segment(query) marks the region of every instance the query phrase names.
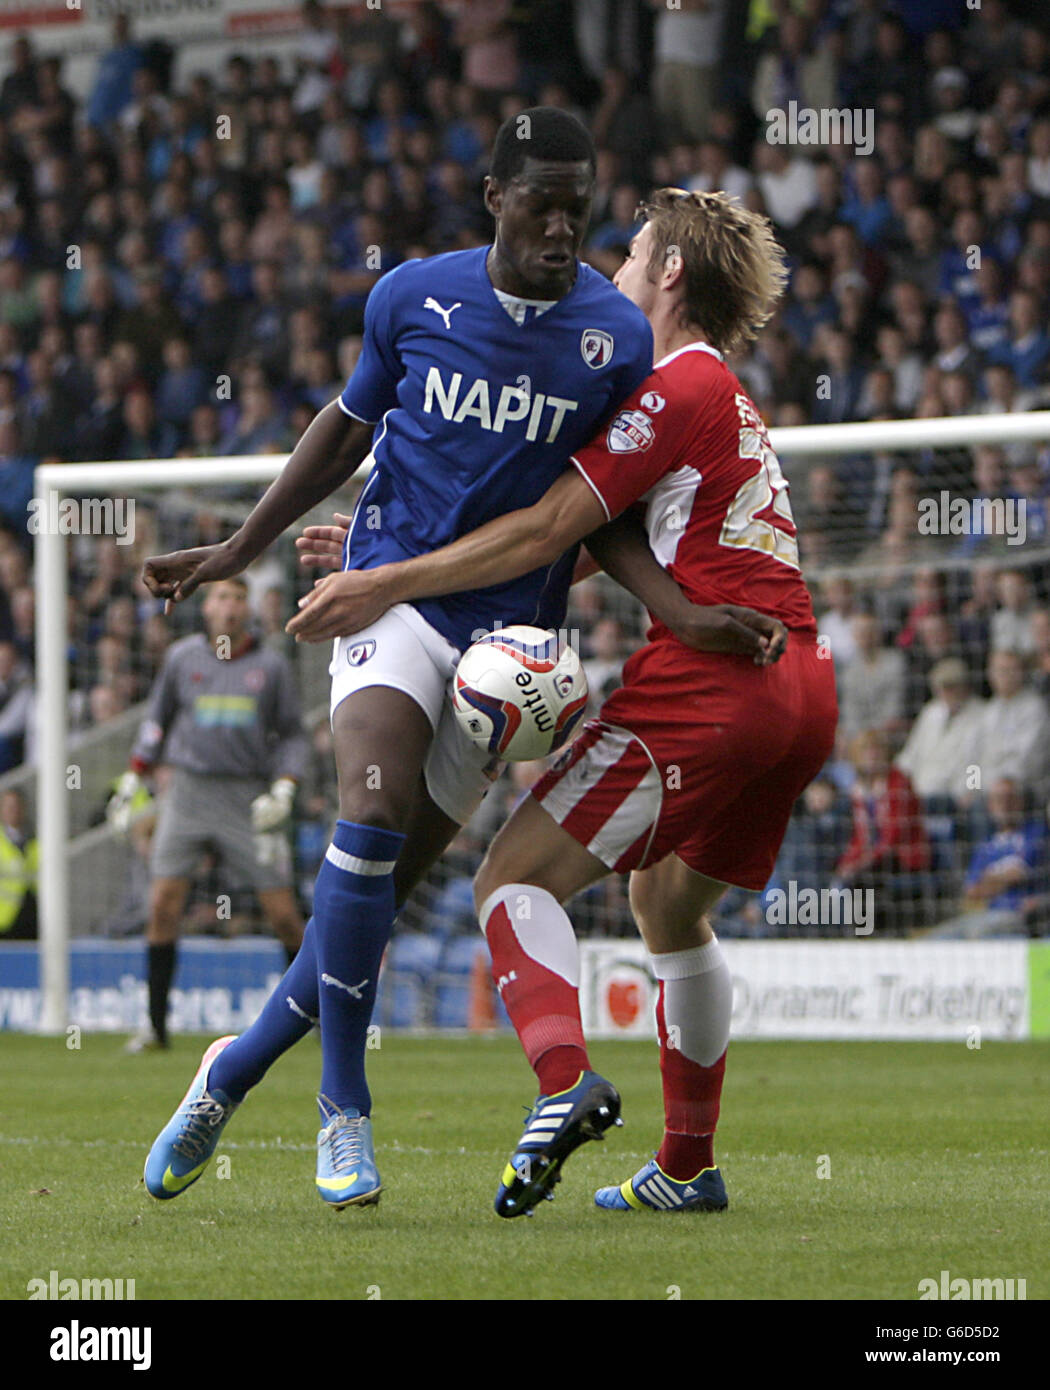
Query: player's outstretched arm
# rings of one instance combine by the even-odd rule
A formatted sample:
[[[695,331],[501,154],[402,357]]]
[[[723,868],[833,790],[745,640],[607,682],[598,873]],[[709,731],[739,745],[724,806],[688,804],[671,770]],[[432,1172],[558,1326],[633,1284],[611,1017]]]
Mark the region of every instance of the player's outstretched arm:
[[[300,601],[300,611],[285,628],[299,640],[318,641],[359,631],[397,603],[488,587],[553,564],[568,548],[605,522],[605,511],[590,487],[573,468],[562,474],[534,506],[505,514],[444,547],[408,560],[372,569],[331,574],[317,582],[312,592]]]
[[[174,602],[189,597],[201,584],[229,578],[242,572],[284,530],[351,476],[370,451],[374,425],[349,417],[335,400],[320,411],[299,440],[286,465],[238,531],[222,544],[181,551],[145,561],[143,580],[154,595]]]
[[[604,571],[631,593],[685,645],[700,650],[752,655],[756,665],[775,664],[786,648],[787,630],[781,621],[740,605],[699,606],[691,602],[653,555],[646,534],[634,508],[630,509],[586,538],[585,546]]]
[[[303,641],[320,641],[359,631],[396,603],[487,587],[553,563],[576,542],[600,530],[595,557],[685,643],[698,649],[751,655],[759,665],[778,659],[786,631],[781,623],[744,607],[702,608],[691,604],[653,557],[644,534],[636,522],[605,524],[605,510],[589,485],[573,468],[559,478],[537,504],[502,516],[448,546],[404,562],[368,570],[327,575],[301,602],[300,611],[287,625],[287,631]]]

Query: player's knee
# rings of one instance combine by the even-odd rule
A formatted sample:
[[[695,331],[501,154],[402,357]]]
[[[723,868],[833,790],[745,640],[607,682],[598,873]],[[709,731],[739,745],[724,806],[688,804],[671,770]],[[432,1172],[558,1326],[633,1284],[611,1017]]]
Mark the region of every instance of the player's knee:
[[[178,888],[167,888],[163,886],[155,886],[151,896],[149,916],[147,927],[147,939],[153,944],[163,944],[175,940],[180,916],[185,898],[184,892]]]
[[[632,874],[629,880],[629,899],[630,907],[636,923],[644,935],[653,922],[654,900],[656,896],[654,885],[646,875]]]
[[[403,833],[408,820],[407,808],[403,808],[392,802],[386,802],[379,804],[371,803],[355,797],[340,801],[340,818],[352,824],[371,829],[379,829],[399,833]]]
[[[177,940],[178,930],[178,919],[172,915],[159,913],[155,911],[151,913],[146,929],[146,940],[149,945],[165,945],[172,944]]]
[[[632,874],[629,886],[629,902],[636,922],[648,948],[659,953],[686,950],[705,944],[712,938],[712,930],[702,904],[689,894],[675,891],[675,887],[667,873]]]
[[[706,918],[702,917],[692,920],[684,916],[676,920],[672,918],[659,933],[657,945],[660,952],[681,952],[695,949],[707,943],[712,937],[711,925]],[[652,931],[651,935],[656,939],[657,933]]]

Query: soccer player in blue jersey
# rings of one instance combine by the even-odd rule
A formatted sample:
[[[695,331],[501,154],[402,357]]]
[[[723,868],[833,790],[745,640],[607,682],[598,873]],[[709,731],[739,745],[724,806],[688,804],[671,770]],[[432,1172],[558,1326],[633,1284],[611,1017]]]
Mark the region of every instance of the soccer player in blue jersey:
[[[496,517],[536,503],[599,424],[652,368],[652,332],[643,314],[609,282],[576,259],[590,212],[596,160],[585,127],[559,109],[540,107],[508,120],[497,135],[484,197],[497,225],[493,246],[405,263],[379,281],[368,300],[362,356],[341,397],[321,411],[300,440],[281,475],[229,542],[148,560],[144,577],[153,593],[178,602],[202,584],[241,572],[282,531],[351,476],[370,452],[376,464],[359,500],[346,544],[345,567],[363,570],[431,551]],[[336,640],[332,662],[332,725],[339,786],[339,819],[316,884],[313,915],[300,954],[257,1020],[242,1037],[212,1044],[185,1098],[146,1159],[146,1187],[157,1198],[176,1196],[201,1175],[227,1119],[276,1057],[305,1034],[319,1012],[322,1052],[317,1190],[333,1208],[374,1203],[381,1186],[374,1159],[364,1058],[380,964],[398,905],[479,804],[494,771],[459,730],[446,705],[445,689],[461,653],[477,636],[503,623],[561,626],[577,549],[506,585],[393,608],[370,627]],[[643,546],[626,568],[645,568],[649,607],[654,586],[680,606],[683,596]]]

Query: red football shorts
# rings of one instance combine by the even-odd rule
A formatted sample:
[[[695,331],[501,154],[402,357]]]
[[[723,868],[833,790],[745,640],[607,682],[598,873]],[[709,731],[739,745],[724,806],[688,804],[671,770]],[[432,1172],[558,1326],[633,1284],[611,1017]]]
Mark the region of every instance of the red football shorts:
[[[833,664],[811,634],[791,632],[785,654],[773,666],[757,667],[749,657],[691,651],[673,640],[654,641],[633,655],[624,666],[623,686],[613,693],[563,756],[535,785],[531,794],[563,828],[614,872],[650,867],[673,851],[691,868],[714,879],[758,891],[769,881],[794,803],[831,754],[838,716]]]

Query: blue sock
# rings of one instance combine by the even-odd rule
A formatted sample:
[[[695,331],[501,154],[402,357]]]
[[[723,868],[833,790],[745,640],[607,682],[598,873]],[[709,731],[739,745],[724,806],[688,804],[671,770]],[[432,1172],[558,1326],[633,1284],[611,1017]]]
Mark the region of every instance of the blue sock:
[[[275,1060],[307,1033],[319,1018],[315,921],[312,917],[307,924],[299,951],[257,1019],[244,1033],[220,1053],[211,1066],[208,1083],[223,1091],[231,1100],[242,1101],[248,1089],[257,1084]]]
[[[395,912],[393,868],[406,836],[389,830],[339,820],[317,880],[314,897],[314,913],[317,929],[322,1056],[321,1094],[339,1109],[355,1108],[363,1115],[370,1115],[371,1099],[365,1076],[365,1049],[382,957],[391,933]]]

